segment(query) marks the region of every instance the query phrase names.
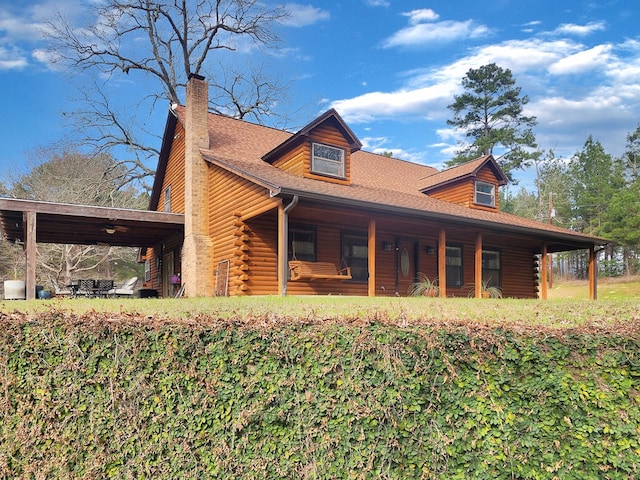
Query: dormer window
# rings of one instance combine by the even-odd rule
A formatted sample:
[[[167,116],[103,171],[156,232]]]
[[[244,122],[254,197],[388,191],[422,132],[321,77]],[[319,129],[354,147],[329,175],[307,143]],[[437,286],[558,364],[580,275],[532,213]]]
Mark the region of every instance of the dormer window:
[[[495,185],[490,183],[479,181],[475,181],[475,189],[474,200],[475,204],[488,207],[494,208],[496,204],[495,201]]]
[[[345,149],[338,148],[323,144],[312,142],[311,169],[311,173],[342,179],[346,179],[345,158]]]

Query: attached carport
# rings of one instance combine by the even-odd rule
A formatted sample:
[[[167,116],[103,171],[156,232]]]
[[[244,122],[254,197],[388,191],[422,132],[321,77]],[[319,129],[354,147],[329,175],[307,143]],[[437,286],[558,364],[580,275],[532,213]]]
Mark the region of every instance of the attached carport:
[[[184,236],[184,214],[116,208],[34,201],[18,199],[0,198],[0,228],[8,241],[21,243],[24,247],[26,260],[26,298],[31,299],[35,298],[36,276],[36,243],[42,243],[124,246],[131,247],[151,247],[176,236]]]

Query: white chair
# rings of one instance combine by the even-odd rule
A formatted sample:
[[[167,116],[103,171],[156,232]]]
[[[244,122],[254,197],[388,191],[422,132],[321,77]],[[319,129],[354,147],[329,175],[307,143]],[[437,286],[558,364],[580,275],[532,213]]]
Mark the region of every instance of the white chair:
[[[119,297],[124,296],[128,296],[130,297],[134,295],[134,288],[138,281],[138,277],[132,277],[119,287],[114,288],[107,291],[107,296],[114,296]]]
[[[52,283],[53,289],[55,296],[60,297],[69,297],[74,296],[74,292],[71,288],[67,287],[61,289],[55,281],[50,282]]]

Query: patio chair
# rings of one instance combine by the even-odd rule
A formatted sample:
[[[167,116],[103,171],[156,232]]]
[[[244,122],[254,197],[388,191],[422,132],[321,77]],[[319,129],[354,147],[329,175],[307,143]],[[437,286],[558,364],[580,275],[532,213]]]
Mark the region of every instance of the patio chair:
[[[109,291],[114,288],[114,284],[113,280],[97,280],[94,285],[95,294],[102,297],[107,296]]]
[[[66,287],[64,288],[60,288],[60,286],[54,281],[51,282],[53,289],[53,291],[56,297],[70,297],[74,295],[74,291],[70,288]]]
[[[88,297],[93,296],[94,292],[94,280],[90,279],[80,279],[78,283],[77,295],[82,295]]]
[[[118,297],[125,296],[132,297],[134,294],[134,288],[138,281],[138,277],[132,277],[120,286],[109,290],[108,289],[107,296],[114,296]]]

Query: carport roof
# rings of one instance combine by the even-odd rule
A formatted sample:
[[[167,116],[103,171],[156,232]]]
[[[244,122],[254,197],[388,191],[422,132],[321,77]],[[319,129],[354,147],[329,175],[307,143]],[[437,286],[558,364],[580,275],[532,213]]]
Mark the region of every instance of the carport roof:
[[[117,208],[46,202],[18,199],[0,198],[0,226],[8,241],[25,241],[25,217],[27,212],[36,212],[36,243],[47,243],[146,247],[153,246],[170,237],[184,234],[184,214]]]

